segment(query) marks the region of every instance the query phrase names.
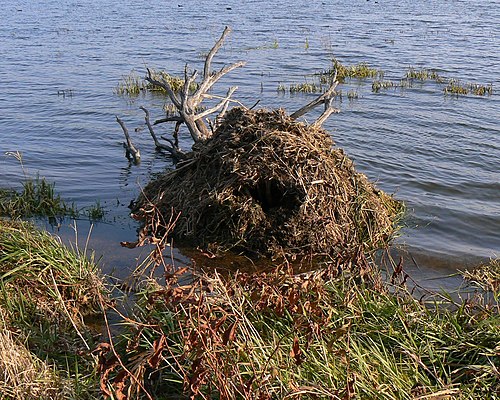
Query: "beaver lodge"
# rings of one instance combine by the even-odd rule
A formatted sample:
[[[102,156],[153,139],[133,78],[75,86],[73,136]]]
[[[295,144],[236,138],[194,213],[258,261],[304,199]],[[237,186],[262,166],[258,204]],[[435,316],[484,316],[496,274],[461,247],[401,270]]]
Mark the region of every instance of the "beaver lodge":
[[[300,110],[290,115],[281,109],[269,110],[253,110],[238,106],[226,112],[229,98],[235,88],[230,89],[226,98],[210,111],[222,110],[209,130],[195,112],[204,95],[220,77],[243,63],[234,64],[215,73],[210,72],[210,63],[228,31],[227,27],[222,36],[206,58],[203,82],[193,94],[189,89],[198,73],[189,76],[186,69],[184,90],[175,94],[167,82],[156,80],[150,73],[146,80],[165,89],[180,112],[177,117],[160,120],[155,123],[171,121],[177,122],[173,140],[168,140],[169,145],[160,144],[156,138],[146,109],[146,123],[157,146],[180,160],[175,169],[167,171],[156,177],[148,184],[132,207],[133,217],[143,222],[139,244],[152,235],[167,235],[178,244],[186,244],[215,252],[229,250],[251,256],[264,256],[272,259],[285,258],[289,260],[306,257],[347,260],[362,252],[368,252],[386,245],[394,232],[396,222],[401,210],[401,204],[377,188],[362,174],[356,171],[352,162],[341,149],[336,147],[329,133],[320,126],[334,110],[331,106],[331,97],[337,83],[335,79],[328,91]],[[180,123],[186,123],[195,143],[190,153],[183,153],[178,147],[176,137]],[[318,105],[324,105],[326,109],[313,124],[296,121],[299,117]],[[128,152],[135,150],[127,147]]]

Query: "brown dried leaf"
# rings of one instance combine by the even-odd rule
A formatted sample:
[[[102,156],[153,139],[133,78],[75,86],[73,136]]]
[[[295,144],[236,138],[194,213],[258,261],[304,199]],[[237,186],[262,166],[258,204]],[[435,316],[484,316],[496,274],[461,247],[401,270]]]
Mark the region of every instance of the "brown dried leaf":
[[[303,354],[299,346],[299,340],[297,336],[295,336],[293,341],[293,345],[291,350],[290,352],[290,356],[295,359],[295,362],[298,366],[302,364],[303,360]]]
[[[127,394],[123,392],[126,386],[126,383],[125,383],[129,376],[127,372],[126,371],[122,371],[115,377],[114,381],[114,385],[113,385],[115,389],[114,392],[115,398],[118,400],[127,400]]]
[[[161,355],[162,351],[166,348],[166,336],[163,334],[160,338],[155,340],[153,344],[153,355],[149,358],[148,363],[153,369],[157,369],[159,364],[161,360]]]
[[[235,321],[228,327],[224,333],[222,338],[224,346],[225,344],[226,346],[228,342],[233,341],[235,340],[236,334],[237,321]]]

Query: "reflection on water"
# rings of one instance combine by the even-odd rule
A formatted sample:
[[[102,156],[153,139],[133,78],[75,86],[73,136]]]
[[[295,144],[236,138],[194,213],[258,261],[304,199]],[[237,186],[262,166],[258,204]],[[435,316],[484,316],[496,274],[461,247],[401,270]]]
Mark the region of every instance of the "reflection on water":
[[[84,208],[98,200],[107,208],[109,224],[96,225],[91,242],[110,269],[130,269],[135,253],[119,247],[119,240],[132,240],[136,226],[128,217],[127,206],[154,173],[172,165],[170,161],[155,152],[147,130],[132,133],[134,141],[144,157],[140,166],[129,165],[124,156],[122,133],[114,118],[118,114],[132,130],[144,122],[139,106],[150,108],[153,119],[161,115],[162,98],[146,95],[128,100],[112,93],[121,76],[134,70],[144,74],[145,66],[165,68],[176,75],[182,72],[186,62],[200,69],[203,55],[228,24],[235,30],[215,61],[215,67],[238,60],[248,60],[247,66],[224,79],[219,88],[223,93],[229,85],[238,85],[237,98],[250,106],[259,100],[262,107],[282,106],[292,112],[310,100],[310,96],[277,94],[277,85],[298,83],[329,67],[333,55],[346,64],[365,62],[385,71],[385,79],[401,79],[408,66],[432,68],[442,75],[476,83],[493,84],[492,97],[445,97],[435,82],[416,83],[407,90],[393,89],[373,94],[370,82],[353,80],[342,87],[343,91],[356,90],[357,100],[337,102],[342,111],[325,124],[337,143],[356,161],[357,167],[387,191],[406,201],[411,215],[399,242],[412,254],[420,267],[414,273],[420,277],[442,275],[500,253],[500,128],[499,124],[500,50],[500,10],[495,0],[415,2],[404,0],[342,2],[337,0],[318,2],[292,1],[285,4],[259,1],[239,2],[232,0],[212,2],[185,0],[182,7],[170,7],[164,1],[152,0],[147,7],[130,0],[120,2],[4,0],[0,32],[0,186],[19,186],[24,172],[17,161],[4,155],[8,151],[22,151],[26,171],[52,180],[64,197]],[[181,139],[185,148],[190,147],[187,133]],[[170,127],[163,126],[159,134],[168,134]]]

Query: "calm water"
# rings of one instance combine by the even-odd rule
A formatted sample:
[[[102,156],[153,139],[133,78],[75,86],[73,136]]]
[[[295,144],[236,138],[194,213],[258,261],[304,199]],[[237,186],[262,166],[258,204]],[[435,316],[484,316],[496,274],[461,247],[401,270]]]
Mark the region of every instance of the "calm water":
[[[136,253],[119,249],[118,241],[133,239],[135,226],[129,219],[126,207],[148,180],[149,174],[169,166],[169,161],[155,154],[145,130],[132,136],[143,155],[141,166],[130,166],[124,156],[121,130],[114,118],[119,114],[132,130],[143,122],[142,104],[158,118],[162,99],[146,96],[130,99],[113,94],[120,77],[134,70],[143,75],[146,65],[181,74],[186,61],[195,68],[202,68],[202,54],[208,50],[227,24],[235,30],[217,58],[218,63],[248,60],[247,66],[220,82],[221,92],[229,85],[239,85],[236,97],[249,105],[260,99],[263,107],[281,106],[293,112],[311,99],[307,96],[278,95],[277,86],[312,80],[310,74],[329,68],[333,55],[346,64],[366,62],[385,71],[385,79],[401,79],[408,66],[432,68],[444,76],[482,84],[493,84],[494,94],[488,97],[445,97],[439,85],[428,82],[403,91],[393,89],[377,94],[371,93],[371,83],[352,81],[341,89],[357,91],[359,99],[337,103],[342,111],[324,124],[339,145],[356,161],[357,166],[387,192],[394,192],[407,203],[411,216],[399,244],[406,247],[421,265],[421,275],[431,278],[500,254],[500,6],[497,0],[460,1],[432,0],[427,1],[369,0],[308,2],[300,0],[283,3],[267,1],[149,1],[146,5],[133,0],[25,1],[3,0],[0,30],[0,186],[18,187],[24,175],[17,160],[4,154],[9,151],[22,151],[25,171],[53,180],[63,196],[84,208],[98,200],[106,207],[108,223],[99,223],[92,232],[92,246],[102,253],[105,268],[119,270],[133,266]],[[79,220],[80,236],[85,236],[89,225]],[[61,232],[71,235],[71,228]]]

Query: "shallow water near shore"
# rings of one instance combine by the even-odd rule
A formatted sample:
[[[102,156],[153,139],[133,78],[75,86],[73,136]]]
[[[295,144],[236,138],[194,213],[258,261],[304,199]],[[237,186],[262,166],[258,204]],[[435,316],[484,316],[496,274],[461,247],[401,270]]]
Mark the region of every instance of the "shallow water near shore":
[[[131,1],[57,1],[35,2],[6,0],[0,34],[0,187],[19,187],[25,173],[47,177],[64,198],[84,208],[99,200],[107,211],[105,222],[94,225],[89,244],[101,256],[104,270],[122,275],[133,268],[141,252],[120,248],[119,241],[134,239],[136,224],[129,218],[127,206],[147,182],[150,174],[171,166],[171,162],[155,152],[146,130],[133,131],[144,122],[139,106],[146,106],[157,119],[163,100],[157,96],[120,97],[113,92],[121,77],[134,70],[142,76],[147,65],[180,75],[186,62],[194,68],[202,69],[203,57],[228,24],[235,30],[214,61],[216,67],[239,60],[249,61],[246,67],[227,76],[218,87],[222,94],[230,84],[240,86],[234,97],[251,107],[258,99],[261,107],[283,107],[293,112],[316,95],[279,94],[276,87],[313,80],[312,74],[330,68],[332,56],[347,65],[363,62],[385,71],[385,79],[402,79],[408,67],[435,69],[440,75],[466,82],[494,85],[492,96],[444,96],[441,85],[431,82],[415,82],[409,89],[391,89],[372,94],[370,81],[350,80],[339,89],[357,91],[358,99],[336,101],[341,113],[330,118],[324,126],[359,168],[382,189],[407,202],[409,213],[408,224],[396,242],[408,252],[406,265],[415,278],[439,287],[442,277],[452,274],[458,268],[468,268],[500,253],[500,55],[500,9],[493,0],[447,2],[440,0],[419,4],[408,1],[326,1],[313,3],[296,0],[283,5],[273,2],[180,2],[171,4],[157,0],[150,1],[147,7]],[[139,166],[130,165],[124,156],[123,135],[114,117],[118,114],[127,124],[144,158]],[[56,232],[71,240],[74,230],[66,220]],[[80,241],[88,234],[89,222],[77,221]],[[24,171],[16,159],[4,153],[11,151],[22,151]],[[183,147],[190,148],[189,139],[183,136]]]

